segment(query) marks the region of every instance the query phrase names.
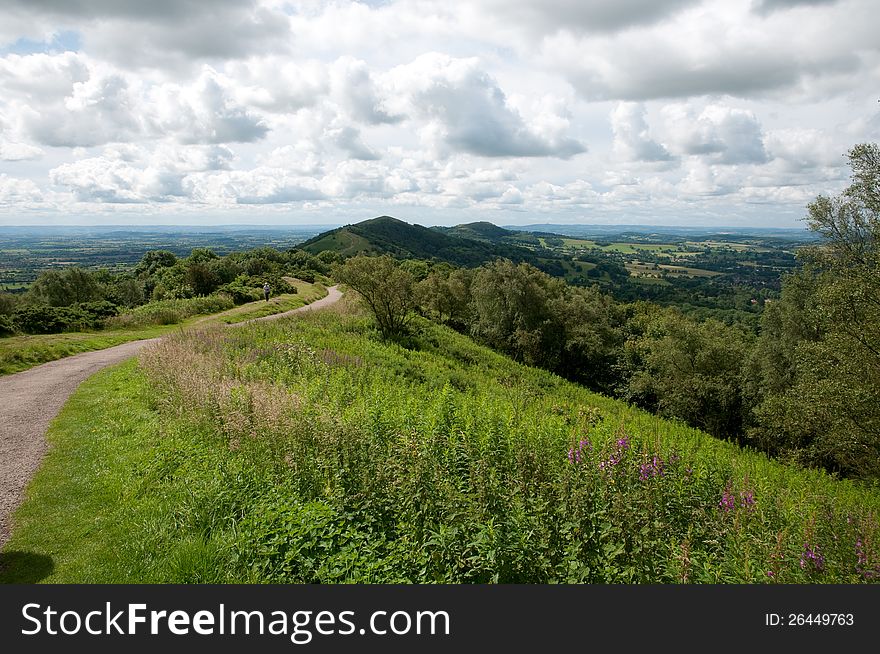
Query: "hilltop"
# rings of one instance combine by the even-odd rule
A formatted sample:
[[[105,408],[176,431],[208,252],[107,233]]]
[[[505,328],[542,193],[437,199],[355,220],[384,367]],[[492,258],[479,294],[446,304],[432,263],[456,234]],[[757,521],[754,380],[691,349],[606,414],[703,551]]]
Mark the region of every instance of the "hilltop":
[[[476,266],[499,257],[508,258],[516,262],[536,260],[534,253],[514,243],[522,241],[523,237],[515,232],[496,227],[490,223],[475,223],[449,228],[429,228],[408,223],[389,216],[383,216],[335,229],[318,235],[302,244],[300,248],[312,254],[318,254],[324,251],[333,251],[345,256],[361,254],[388,254],[400,259],[410,258],[442,261],[461,266]]]

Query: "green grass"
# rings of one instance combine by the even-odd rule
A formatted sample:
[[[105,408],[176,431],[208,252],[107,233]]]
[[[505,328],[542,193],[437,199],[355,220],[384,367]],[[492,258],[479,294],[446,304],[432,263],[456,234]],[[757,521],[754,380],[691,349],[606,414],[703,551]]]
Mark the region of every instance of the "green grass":
[[[0,375],[13,374],[47,362],[84,352],[103,349],[131,341],[160,336],[178,327],[169,325],[132,330],[107,330],[96,332],[82,332],[42,335],[27,335],[13,336],[0,339]]]
[[[49,430],[50,450],[18,513],[0,581],[99,582],[683,582],[791,583],[860,582],[880,563],[880,491],[818,473],[790,468],[677,423],[666,421],[500,356],[447,329],[420,320],[407,347],[380,342],[369,320],[337,309],[229,330],[181,331],[133,361],[95,376],[82,385]],[[821,566],[799,563],[807,545],[824,556]],[[640,478],[658,456],[662,474]],[[861,539],[865,560],[857,558],[856,540]]]

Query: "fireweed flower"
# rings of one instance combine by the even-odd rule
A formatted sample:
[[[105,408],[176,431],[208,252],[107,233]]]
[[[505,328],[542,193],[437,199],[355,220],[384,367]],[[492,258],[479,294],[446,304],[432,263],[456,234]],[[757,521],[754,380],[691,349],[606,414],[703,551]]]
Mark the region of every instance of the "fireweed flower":
[[[588,439],[585,438],[580,440],[577,448],[570,448],[568,452],[568,459],[571,464],[578,464],[581,462],[584,451],[592,450],[592,445]]]
[[[728,484],[723,493],[720,501],[719,502],[719,508],[726,513],[736,509],[736,503],[730,484]]]
[[[663,463],[661,458],[654,456],[651,462],[640,464],[640,480],[645,481],[652,478],[663,476]]]
[[[621,461],[626,450],[630,449],[630,444],[628,438],[622,437],[615,442],[615,449],[611,456],[607,460],[599,462],[598,466],[601,471],[606,472],[611,472]]]
[[[811,572],[821,572],[824,570],[825,558],[821,553],[818,545],[811,545],[805,541],[803,552],[800,559],[800,567]]]
[[[740,507],[751,509],[755,504],[754,491],[750,489],[740,491]]]
[[[876,566],[870,567],[868,563],[868,557],[861,536],[856,541],[855,546],[855,550],[857,558],[856,572],[866,580],[872,580],[876,578],[880,575],[880,566]]]

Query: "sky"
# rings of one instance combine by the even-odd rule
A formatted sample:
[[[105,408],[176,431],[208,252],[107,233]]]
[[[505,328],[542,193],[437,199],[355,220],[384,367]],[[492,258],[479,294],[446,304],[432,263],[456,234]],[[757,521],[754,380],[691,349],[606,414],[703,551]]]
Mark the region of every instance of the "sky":
[[[489,220],[497,224],[574,223],[799,227],[813,198],[839,192],[850,180],[845,153],[856,143],[880,141],[880,43],[877,0],[394,0],[357,2],[312,0],[0,0],[0,225],[59,224],[345,224],[384,214],[427,225]]]

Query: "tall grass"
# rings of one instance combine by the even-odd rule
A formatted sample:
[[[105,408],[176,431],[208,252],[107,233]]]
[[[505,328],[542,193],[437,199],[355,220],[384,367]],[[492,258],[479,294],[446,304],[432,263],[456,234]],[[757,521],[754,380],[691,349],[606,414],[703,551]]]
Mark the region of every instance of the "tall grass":
[[[424,322],[411,350],[378,342],[365,321],[326,314],[277,325],[251,327],[233,334],[213,331],[170,338],[143,356],[142,365],[155,388],[162,411],[217,439],[214,446],[247,463],[262,484],[220,509],[209,496],[199,500],[236,526],[230,556],[253,578],[270,581],[557,582],[871,582],[880,568],[877,518],[880,498],[876,492],[818,473],[791,469],[686,427],[658,419],[486,351],[450,331]]]

